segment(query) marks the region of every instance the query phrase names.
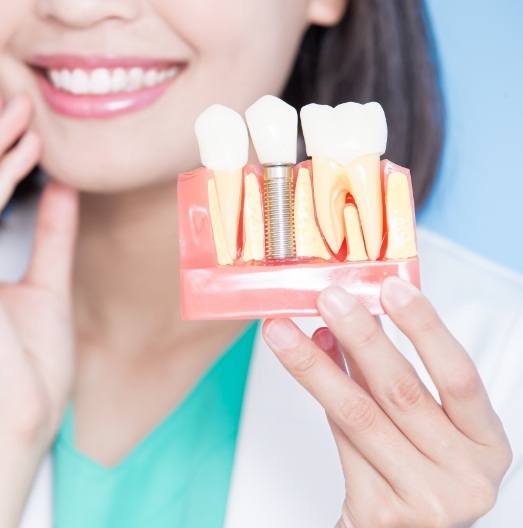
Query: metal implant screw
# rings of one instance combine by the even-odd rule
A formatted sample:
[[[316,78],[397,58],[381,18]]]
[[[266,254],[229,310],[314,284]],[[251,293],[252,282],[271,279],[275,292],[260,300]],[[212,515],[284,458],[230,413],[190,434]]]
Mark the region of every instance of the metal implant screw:
[[[294,202],[293,191],[293,164],[268,164],[263,166],[264,182],[264,200],[266,253],[268,259],[286,259],[295,257],[296,253],[294,228],[293,209]]]

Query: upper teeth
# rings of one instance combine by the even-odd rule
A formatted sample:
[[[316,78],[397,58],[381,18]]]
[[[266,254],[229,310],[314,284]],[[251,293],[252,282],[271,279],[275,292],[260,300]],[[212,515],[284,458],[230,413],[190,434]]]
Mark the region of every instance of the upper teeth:
[[[85,70],[78,68],[72,70],[68,69],[52,69],[48,71],[48,77],[55,88],[77,95],[104,95],[112,93],[134,91],[154,86],[174,77],[178,72],[180,67],[174,66],[167,69],[151,69],[145,70],[139,67],[127,68],[117,68],[113,69],[99,68],[92,70]]]
[[[315,201],[317,217],[324,236],[334,253],[338,252],[346,235],[343,214],[347,193],[352,194],[358,208],[368,256],[372,260],[378,259],[381,249],[383,233],[383,214],[381,180],[379,166],[379,156],[385,152],[387,133],[387,126],[383,110],[378,103],[369,103],[365,105],[354,103],[345,103],[335,108],[313,104],[304,107],[301,112],[301,118],[308,155],[312,156]]]
[[[282,163],[295,164],[297,155],[297,127],[298,117],[295,108],[276,97],[268,95],[262,97],[246,110],[246,119],[257,154],[261,164]]]

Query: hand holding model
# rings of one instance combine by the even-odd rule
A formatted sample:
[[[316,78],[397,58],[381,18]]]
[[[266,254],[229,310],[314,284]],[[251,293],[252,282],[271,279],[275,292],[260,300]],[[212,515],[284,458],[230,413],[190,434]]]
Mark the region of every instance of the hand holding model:
[[[413,368],[389,340],[378,323],[357,300],[341,288],[331,287],[320,294],[317,308],[330,329],[321,328],[309,339],[288,319],[268,320],[264,326],[265,339],[287,370],[315,397],[325,410],[337,445],[346,483],[346,496],[337,528],[378,527],[469,527],[494,505],[500,483],[511,462],[511,451],[501,423],[491,406],[488,396],[474,365],[466,352],[447,330],[427,300],[412,284],[392,276],[384,282],[381,295],[382,305],[392,320],[414,345],[438,391],[441,405],[434,399]]]
[[[243,214],[243,257],[238,259],[238,219],[240,215],[242,168],[246,162],[246,154],[247,133],[240,116],[216,106],[203,113],[196,125],[204,165],[215,170],[209,182],[209,208],[218,265],[225,266],[229,288],[221,290],[228,298],[228,308],[219,307],[214,315],[230,316],[232,276],[245,262],[258,261],[259,274],[301,264],[308,280],[300,283],[298,302],[306,305],[316,272],[339,255],[343,243],[347,246],[342,270],[359,270],[343,284],[333,282],[315,298],[316,309],[330,328],[320,328],[309,340],[281,309],[282,301],[275,295],[269,299],[281,311],[263,303],[265,282],[244,274],[237,285],[243,294],[251,281],[261,317],[271,314],[264,326],[264,338],[288,371],[324,407],[337,445],[346,483],[346,496],[338,528],[375,527],[460,527],[469,526],[493,507],[500,483],[511,462],[511,450],[501,423],[493,409],[474,364],[414,284],[402,278],[402,268],[378,272],[371,280],[362,272],[383,262],[418,264],[410,182],[406,172],[395,172],[387,178],[381,177],[379,155],[384,153],[387,133],[383,111],[377,103],[362,105],[349,103],[335,107],[309,105],[301,111],[305,140],[312,163],[298,169],[298,178],[294,178],[296,118],[284,102],[266,96],[246,111],[249,129],[263,169],[263,181],[246,171]],[[351,280],[359,284],[377,281],[377,303],[414,345],[437,390],[441,404],[430,393],[410,363],[395,347],[371,313],[376,305],[347,291],[355,291]],[[188,182],[209,179],[208,173],[197,171],[187,175]],[[281,179],[279,190],[267,189],[271,178]],[[289,277],[280,291],[294,294]],[[270,258],[273,247],[280,252],[270,263],[265,257],[264,248]],[[197,230],[182,228],[182,254],[184,237]],[[274,233],[288,238],[273,242]],[[213,293],[220,290],[219,282],[213,281]],[[298,306],[295,315],[308,315]],[[234,169],[235,179],[223,172]],[[313,191],[307,171],[312,170]],[[244,316],[239,308],[233,316]],[[187,200],[198,195],[194,190]]]
[[[15,526],[41,458],[48,448],[58,428],[73,378],[73,337],[70,307],[70,290],[69,286],[76,218],[76,192],[62,185],[51,181],[44,192],[36,227],[33,255],[26,276],[17,284],[0,284],[0,419],[3,431],[0,435],[0,497],[9,497],[0,510],[0,526]],[[31,117],[31,105],[29,99],[18,95],[0,109],[0,211],[4,208],[17,183],[37,163],[41,149],[39,137],[33,131],[26,131]]]

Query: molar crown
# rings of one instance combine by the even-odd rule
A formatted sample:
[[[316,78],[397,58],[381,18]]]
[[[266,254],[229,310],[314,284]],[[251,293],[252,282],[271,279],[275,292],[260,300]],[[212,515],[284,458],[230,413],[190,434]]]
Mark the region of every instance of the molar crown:
[[[209,169],[217,171],[233,171],[243,168],[247,163],[248,159],[249,141],[247,128],[241,115],[233,110],[220,104],[216,104],[207,108],[198,118],[195,123],[195,130],[199,146],[202,164]]]
[[[371,102],[364,105],[352,102],[348,102],[339,105],[334,108],[327,105],[309,104],[302,108],[300,116],[308,155],[312,157],[323,157],[331,159],[343,166],[348,165],[352,160],[361,156],[373,154],[381,155],[385,152],[387,140],[387,126],[384,112],[380,104],[376,102]]]

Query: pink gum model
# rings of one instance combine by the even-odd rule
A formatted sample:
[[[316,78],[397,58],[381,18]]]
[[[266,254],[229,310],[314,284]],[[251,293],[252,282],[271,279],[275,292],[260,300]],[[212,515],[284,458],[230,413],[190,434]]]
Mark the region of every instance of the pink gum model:
[[[214,173],[204,167],[179,176],[178,187],[180,243],[182,317],[187,320],[232,319],[250,319],[284,317],[317,316],[316,302],[318,293],[330,285],[341,286],[354,295],[374,314],[384,314],[379,298],[382,281],[389,276],[397,276],[409,281],[419,287],[419,266],[417,257],[400,260],[384,260],[387,241],[386,215],[384,213],[384,236],[380,258],[376,261],[349,262],[342,260],[345,245],[337,256],[333,255],[329,261],[318,258],[297,257],[286,261],[258,261],[244,262],[241,258],[241,244],[234,265],[226,266],[218,265],[212,230],[208,201],[208,182]],[[385,198],[389,173],[398,172],[406,174],[411,194],[411,205],[414,209],[409,171],[384,159],[381,163],[383,206],[385,212]],[[249,173],[255,173],[263,190],[263,179],[261,167],[248,164],[243,171],[244,178]],[[311,161],[306,161],[294,167],[294,181],[300,168],[305,166],[312,174]],[[243,233],[241,215],[239,233]]]

